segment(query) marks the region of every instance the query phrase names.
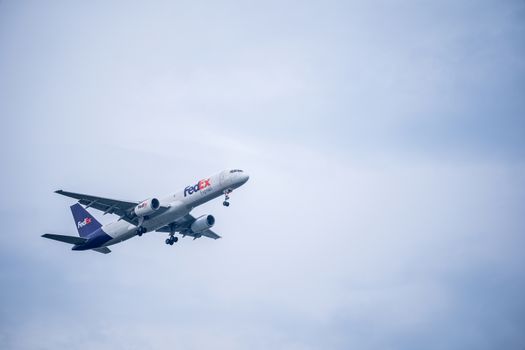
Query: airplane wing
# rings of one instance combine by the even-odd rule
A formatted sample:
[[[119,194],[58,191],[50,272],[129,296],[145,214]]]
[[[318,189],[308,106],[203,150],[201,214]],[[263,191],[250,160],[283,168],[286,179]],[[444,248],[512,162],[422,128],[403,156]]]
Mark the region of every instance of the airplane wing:
[[[213,230],[209,229],[197,234],[193,233],[190,229],[190,227],[196,219],[196,218],[191,215],[192,214],[188,214],[183,217],[179,219],[172,223],[175,227],[175,231],[180,232],[182,235],[197,238],[204,236],[214,239],[222,238],[217,234]],[[165,232],[170,233],[170,226],[169,225],[162,227],[155,231],[159,232]]]
[[[140,203],[138,202],[124,201],[101,197],[84,194],[69,192],[61,190],[54,191],[58,194],[77,199],[79,203],[87,206],[88,207],[92,207],[101,211],[105,213],[116,214],[120,216],[124,216],[134,207]]]
[[[124,220],[134,225],[138,225],[138,218],[130,215],[132,209],[140,203],[140,202],[118,200],[107,198],[84,194],[69,192],[61,190],[57,190],[55,193],[76,199],[77,199],[80,204],[86,205],[86,208],[91,207],[104,212],[104,214],[115,214],[119,216]],[[160,213],[167,209],[167,207],[162,207],[156,212]]]
[[[215,239],[221,238],[221,236],[220,236],[213,231],[209,229],[207,230],[206,230],[201,233],[202,235],[210,238]]]

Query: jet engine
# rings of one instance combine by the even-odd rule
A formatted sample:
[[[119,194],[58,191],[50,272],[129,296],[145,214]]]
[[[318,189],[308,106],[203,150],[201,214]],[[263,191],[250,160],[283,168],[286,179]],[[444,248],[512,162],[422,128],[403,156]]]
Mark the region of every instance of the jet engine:
[[[145,216],[153,214],[154,212],[160,208],[160,203],[158,199],[154,198],[151,199],[147,200],[146,200],[140,203],[135,207],[133,211],[136,216],[139,217],[145,217]]]
[[[200,233],[206,230],[211,228],[214,224],[215,222],[215,218],[211,215],[203,215],[195,220],[191,226],[191,231],[195,233]]]

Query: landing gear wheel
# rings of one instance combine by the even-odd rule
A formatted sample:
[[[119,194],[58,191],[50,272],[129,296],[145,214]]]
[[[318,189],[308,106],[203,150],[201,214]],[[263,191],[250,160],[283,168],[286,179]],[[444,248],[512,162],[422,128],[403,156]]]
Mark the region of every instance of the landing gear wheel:
[[[225,196],[225,198],[223,204],[226,208],[227,207],[231,204],[228,202],[230,198],[229,194],[233,191],[231,189],[227,189],[223,191],[223,193]]]
[[[142,234],[147,232],[147,229],[141,226],[137,228],[137,234],[139,237],[143,235]]]
[[[172,245],[178,241],[178,237],[171,236],[165,240],[165,243],[169,245]]]

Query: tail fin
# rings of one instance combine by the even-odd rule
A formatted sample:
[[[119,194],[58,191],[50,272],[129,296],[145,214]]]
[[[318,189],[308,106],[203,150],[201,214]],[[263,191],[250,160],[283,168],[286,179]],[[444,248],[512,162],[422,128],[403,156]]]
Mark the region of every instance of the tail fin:
[[[80,237],[85,237],[97,230],[102,226],[90,213],[79,204],[71,205],[71,211],[74,218],[77,229]]]

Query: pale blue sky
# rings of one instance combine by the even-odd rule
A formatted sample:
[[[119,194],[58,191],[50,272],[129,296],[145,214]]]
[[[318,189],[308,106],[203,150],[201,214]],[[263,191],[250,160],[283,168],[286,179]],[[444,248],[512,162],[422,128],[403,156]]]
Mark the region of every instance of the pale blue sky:
[[[525,5],[520,1],[384,1],[146,2],[0,1],[0,115],[2,119],[0,217],[4,225],[0,243],[0,349],[144,349],[201,349],[208,346],[220,349],[469,349],[525,349],[525,257],[524,253],[525,161]],[[173,248],[165,245],[161,234],[148,234],[115,247],[110,255],[73,252],[67,246],[38,237],[45,232],[76,234],[68,206],[75,203],[52,193],[57,188],[133,200],[169,194],[204,176],[229,167],[244,168],[252,175],[248,184],[232,195],[232,206],[225,210],[217,200],[195,210],[216,216],[216,229],[225,237],[217,241],[184,239]],[[104,223],[115,219],[95,213]]]

